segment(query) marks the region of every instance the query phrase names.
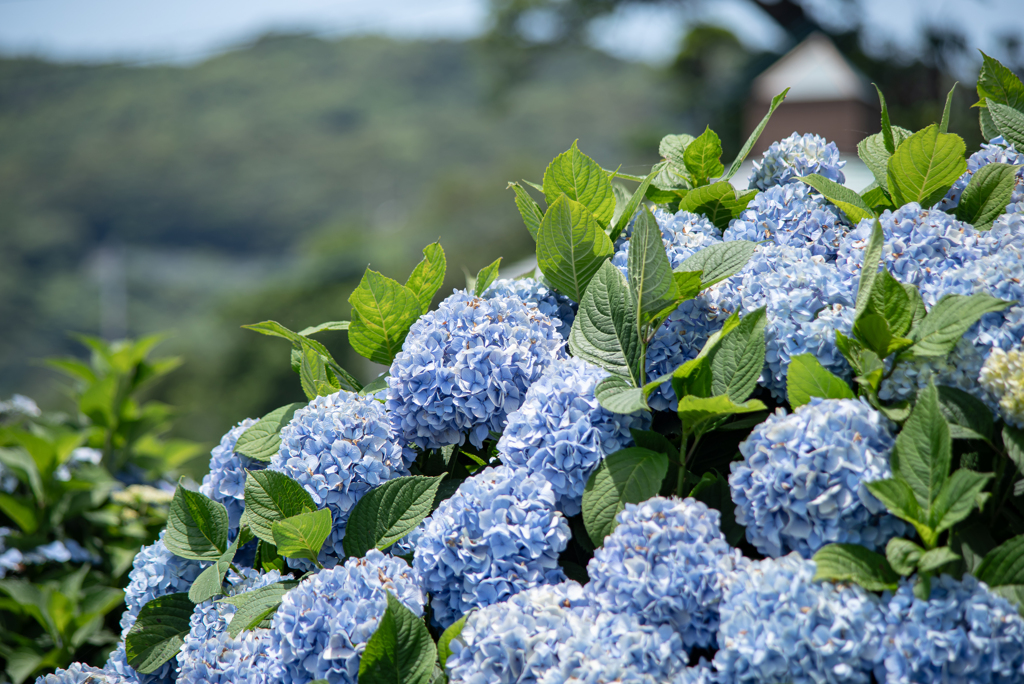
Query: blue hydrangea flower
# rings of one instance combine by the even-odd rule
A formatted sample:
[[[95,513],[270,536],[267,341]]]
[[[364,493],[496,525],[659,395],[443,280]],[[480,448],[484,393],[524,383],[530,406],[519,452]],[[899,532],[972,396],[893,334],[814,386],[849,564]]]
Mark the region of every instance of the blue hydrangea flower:
[[[553,362],[538,381],[531,386],[521,407],[509,416],[508,423],[498,445],[499,458],[505,465],[537,475],[549,483],[557,497],[557,506],[567,517],[580,513],[583,491],[590,475],[605,456],[633,444],[630,428],[645,429],[651,424],[649,412],[638,412],[626,415],[613,413],[600,406],[594,394],[596,385],[609,373],[577,357]]]
[[[857,585],[814,581],[815,563],[791,554],[780,558],[753,562],[727,578],[720,608],[721,622],[718,638],[720,648],[713,659],[718,681],[732,684],[777,683],[798,684],[870,684],[872,668],[881,660],[881,643],[885,628],[880,600]]]
[[[550,484],[521,470],[501,466],[485,469],[466,479],[452,497],[442,502],[429,518],[416,548],[413,566],[422,579],[424,587],[432,596],[433,621],[445,628],[472,608],[495,604],[533,586],[558,583],[566,579],[557,561],[559,553],[565,549],[570,535],[567,521],[555,506],[556,496]]]
[[[479,449],[491,432],[501,433],[508,414],[518,409],[530,384],[537,380],[550,362],[565,355],[564,340],[558,332],[557,322],[515,297],[476,298],[460,290],[439,304],[438,309],[422,316],[412,327],[390,370],[387,405],[399,437],[406,443],[425,448],[438,448],[453,444],[463,444],[468,436],[469,442]]]
[[[408,474],[411,460],[406,460],[397,441],[385,408],[374,399],[343,391],[331,395],[318,397],[296,412],[292,419],[281,431],[281,448],[271,459],[270,469],[281,472],[300,483],[311,496],[318,507],[330,509],[334,521],[331,534],[320,553],[319,560],[323,565],[332,566],[345,556],[342,543],[348,518],[357,501],[369,490],[391,479]]]
[[[179,681],[191,684],[235,684],[248,680],[251,675],[252,657],[257,650],[265,653],[270,643],[269,630],[263,629],[242,632],[237,638],[232,638],[227,629],[236,609],[235,605],[210,600],[196,606],[190,621],[190,630],[177,656],[179,671]],[[277,570],[263,574],[251,569],[242,569],[242,577],[229,572],[228,580],[235,583],[228,589],[228,596],[234,596],[270,585],[283,579]]]
[[[884,603],[884,615],[887,629],[883,642],[884,661],[876,666],[875,675],[879,682],[890,684],[1009,684],[1024,681],[1024,621],[1011,603],[990,591],[987,586],[969,574],[958,580],[946,575],[931,579],[931,596],[927,601],[913,596],[913,579],[902,579],[899,589]]]
[[[512,596],[509,600],[484,607],[469,614],[459,637],[451,642],[452,654],[444,665],[451,684],[521,684],[538,681],[559,665],[559,651],[579,628],[580,615],[587,604],[582,587],[574,582],[568,581],[561,584],[536,587]]]
[[[258,421],[247,418],[227,432],[221,439],[219,444],[212,449],[208,475],[204,475],[199,491],[206,496],[225,505],[227,509],[231,528],[237,528],[244,508],[244,487],[246,476],[245,471],[263,469],[267,464],[239,454],[234,451],[235,444],[242,433]]]
[[[1007,226],[986,231],[977,231],[971,225],[958,221],[951,215],[935,209],[924,210],[916,203],[910,203],[894,211],[885,210],[879,218],[885,240],[883,255],[884,265],[898,281],[916,285],[923,293],[934,291],[945,272],[963,267],[982,257],[998,253],[1007,247],[1024,245],[1024,236]],[[874,223],[871,219],[865,219],[849,232],[841,242],[836,264],[856,289],[863,264],[864,251],[870,239]]]
[[[22,562],[26,564],[44,564],[48,562],[67,563],[91,563],[98,564],[102,561],[98,555],[86,549],[73,539],[57,540],[37,547],[23,554]]]
[[[168,551],[163,541],[165,532],[161,531],[158,540],[151,545],[142,547],[133,562],[133,568],[129,573],[129,583],[125,590],[125,599],[126,609],[122,615],[120,622],[123,637],[134,623],[141,607],[153,599],[168,594],[188,591],[192,583],[208,564],[181,558]]]
[[[841,170],[846,162],[841,160],[839,151],[835,143],[813,134],[800,135],[795,132],[790,136],[774,143],[762,154],[762,159],[753,161],[753,169],[749,178],[749,188],[764,190],[772,186],[795,182],[797,178],[807,176],[815,173],[841,184],[845,182],[845,176]]]
[[[514,279],[502,279],[494,281],[480,296],[484,299],[492,299],[496,297],[518,297],[526,306],[535,305],[539,311],[552,319],[556,324],[557,331],[566,341],[576,316],[578,305],[570,299],[548,287],[545,283],[529,277]]]
[[[123,684],[124,680],[115,673],[93,667],[83,663],[74,662],[65,669],[58,669],[52,673],[40,676],[35,680],[35,684]]]
[[[813,254],[832,259],[839,249],[840,240],[846,229],[839,221],[839,217],[819,194],[813,193],[810,187],[802,183],[792,183],[787,185],[772,186],[756,195],[737,219],[733,220],[723,234],[724,241],[744,240],[759,242],[770,240],[777,244],[809,248]]]
[[[691,498],[683,499],[656,497],[638,505],[628,504],[616,517],[618,525],[595,552],[587,567],[590,581],[585,588],[592,604],[599,610],[634,615],[642,624],[667,625],[680,634],[685,648],[714,646],[718,623],[718,604],[722,595],[721,583],[723,575],[731,571],[741,554],[728,544],[720,530],[720,513]]]
[[[813,398],[790,415],[781,409],[755,428],[739,448],[744,460],[732,462],[729,483],[738,523],[746,526],[746,538],[762,553],[775,558],[794,550],[807,558],[828,543],[858,543],[872,550],[883,548],[889,538],[905,533],[909,526],[887,513],[885,507],[868,491],[864,483],[891,477],[889,455],[895,443],[892,423],[861,400]]]
[[[364,558],[350,558],[342,565],[318,572],[287,593],[272,620],[270,640],[271,681],[296,683],[325,678],[330,684],[353,684],[357,681],[360,658],[387,606],[387,592],[391,593],[407,608],[419,616],[423,615],[424,593],[416,575],[404,560],[371,549]]]
[[[993,163],[1004,163],[1012,165],[1024,165],[1024,154],[1017,152],[1013,144],[1008,144],[1001,136],[991,140],[988,144],[983,144],[979,150],[971,155],[967,161],[967,171],[958,178],[946,195],[933,207],[946,212],[950,212],[958,206],[960,197],[976,171],[986,165]],[[1024,167],[1015,172],[1015,186],[1011,197],[1010,204],[1021,202],[1024,198]]]

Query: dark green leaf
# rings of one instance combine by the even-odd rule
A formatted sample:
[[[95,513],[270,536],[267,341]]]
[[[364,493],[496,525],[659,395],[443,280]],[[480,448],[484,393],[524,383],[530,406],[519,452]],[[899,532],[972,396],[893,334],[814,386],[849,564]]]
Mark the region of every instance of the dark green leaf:
[[[909,540],[897,537],[889,540],[886,547],[886,558],[892,568],[901,575],[905,576],[912,574],[916,571],[918,562],[926,551],[915,543]]]
[[[668,457],[664,454],[638,447],[629,447],[607,456],[589,478],[582,498],[582,514],[588,535],[596,546],[600,546],[606,536],[612,532],[615,526],[615,516],[624,508],[626,503],[639,503],[656,495],[659,491],[668,469]]]
[[[889,160],[887,170],[888,187],[897,205],[901,206],[911,202],[916,202],[925,207],[933,205],[943,196],[966,169],[965,151],[966,147],[962,139],[957,135],[939,133],[937,125],[933,124],[911,136],[900,145]]]
[[[978,498],[993,475],[989,473],[980,473],[961,468],[953,473],[944,483],[935,500],[932,508],[929,522],[931,527],[938,533],[950,528],[955,524],[965,519],[978,504]]]
[[[408,279],[405,286],[414,293],[420,304],[420,313],[425,313],[429,310],[434,296],[443,284],[446,271],[446,257],[439,241],[429,245],[423,249],[423,259],[414,269]]]
[[[722,147],[719,137],[707,126],[705,131],[685,148],[684,155],[684,165],[689,172],[695,186],[706,185],[710,179],[721,176],[724,170],[724,166],[720,160],[722,153]]]
[[[216,560],[228,549],[229,522],[227,511],[223,504],[212,500],[200,493],[187,490],[179,482],[169,508],[166,532],[164,542],[168,550],[179,557],[196,560]]]
[[[701,289],[704,289],[740,272],[746,265],[756,249],[757,243],[746,241],[739,240],[713,244],[693,254],[673,270],[677,272],[701,272]]]
[[[253,590],[220,600],[219,602],[233,605],[237,608],[228,627],[229,634],[232,638],[236,638],[244,631],[254,629],[265,619],[276,611],[286,593],[298,585],[299,581],[284,580]]]
[[[543,190],[549,207],[548,212],[561,195],[566,195],[569,199],[579,203],[602,225],[607,225],[613,216],[615,205],[614,195],[608,175],[593,159],[579,151],[576,141],[569,150],[557,156],[546,169],[543,180]]]
[[[913,524],[922,524],[922,513],[913,491],[907,483],[898,478],[891,478],[864,483],[868,489],[891,513],[904,520]]]
[[[437,656],[437,650],[422,618],[418,617],[406,607],[389,591],[387,595],[387,608],[380,620],[374,633],[367,642],[359,661],[358,681],[362,684],[429,684]]]
[[[359,354],[376,363],[390,365],[396,354],[400,351],[409,328],[419,317],[423,311],[420,298],[414,290],[367,268],[359,284],[349,297],[348,301],[352,306],[352,317],[349,333],[350,344]],[[424,274],[423,288],[428,289],[429,278]]]
[[[939,397],[939,408],[951,428],[955,425],[967,428],[985,439],[991,439],[993,431],[993,420],[992,413],[985,404],[971,395],[956,388],[940,385],[937,389]]]
[[[978,579],[992,587],[1007,585],[1024,585],[1024,535],[1019,535],[1002,544],[987,554],[978,568],[975,575]]]
[[[343,543],[346,554],[350,556],[362,557],[371,549],[385,549],[415,529],[431,511],[437,490],[445,474],[437,477],[408,476],[392,479],[366,493],[356,504],[350,515]]]
[[[656,165],[650,174],[642,180],[639,186],[622,209],[621,213],[616,221],[609,235],[613,243],[619,237],[640,206],[655,177],[661,172],[661,165]]]
[[[453,640],[459,638],[466,621],[468,614],[464,614],[461,618],[450,625],[442,634],[438,641],[437,647],[438,651],[438,659],[442,668],[445,668],[448,658],[453,654],[450,645]]]
[[[32,499],[27,497],[16,497],[0,491],[0,510],[18,525],[25,534],[33,534],[38,528],[39,523]]]
[[[824,368],[813,354],[807,353],[792,357],[787,372],[787,393],[790,406],[794,409],[809,402],[812,397],[819,397],[827,399],[854,399],[855,395],[847,383]]]
[[[986,54],[982,52],[983,64],[978,78],[977,89],[979,97],[985,100],[1009,106],[1020,111],[1024,111],[1024,85],[1014,72]]]
[[[373,395],[382,390],[386,390],[388,386],[387,378],[389,377],[389,373],[385,373],[363,387],[358,393],[362,396],[366,396]]]
[[[580,302],[590,282],[602,265],[614,252],[614,246],[593,215],[581,204],[565,196],[559,196],[550,205],[542,221],[537,242],[537,254],[538,266],[546,279],[558,290],[575,301]]]
[[[875,219],[871,237],[865,249],[863,264],[856,297],[855,320],[871,307],[874,283],[878,276],[878,266],[881,260],[884,243],[884,233],[878,220]]]
[[[980,229],[988,229],[996,217],[1003,213],[1010,202],[1016,181],[1016,174],[1020,167],[1002,163],[991,163],[981,167],[973,173],[969,182],[961,195],[955,214],[957,219],[969,223]]]
[[[766,308],[762,307],[741,318],[738,326],[723,337],[711,363],[712,373],[711,395],[727,395],[733,403],[740,404],[746,400],[755,389],[765,361],[766,346],[764,332],[766,321]]]
[[[151,674],[177,655],[184,642],[184,637],[190,632],[190,620],[194,607],[187,594],[183,592],[170,594],[156,598],[143,605],[135,622],[125,639],[126,655],[129,665],[141,674]]]
[[[194,604],[199,604],[218,595],[223,593],[223,582],[236,553],[241,537],[236,537],[235,541],[228,548],[213,564],[205,569],[193,582],[188,593],[189,598]]]
[[[816,565],[815,581],[855,582],[870,591],[896,590],[898,584],[899,576],[889,564],[885,557],[862,546],[853,544],[828,544],[814,554],[813,559]]]
[[[1003,310],[1013,303],[994,298],[986,294],[975,294],[968,296],[948,294],[941,298],[920,322],[911,329],[908,336],[915,344],[908,352],[917,357],[934,357],[947,355],[971,326],[987,313]]]
[[[745,529],[735,521],[735,512],[736,508],[731,498],[730,490],[728,482],[720,473],[713,471],[704,473],[690,492],[689,496],[720,512],[720,528],[727,541],[735,547],[744,537]]]
[[[274,523],[302,513],[316,510],[316,506],[308,492],[297,482],[279,472],[267,470],[247,471],[244,492],[245,511],[243,515],[243,520],[258,538],[269,544],[275,544],[272,528]]]
[[[643,448],[666,454],[673,460],[678,460],[679,452],[678,448],[662,433],[651,430],[642,430],[635,428],[631,428],[630,432],[636,445]]]
[[[757,140],[764,129],[773,113],[784,100],[790,88],[786,88],[782,93],[772,99],[770,106],[768,111],[748,138],[725,174],[722,179],[727,181],[735,175],[739,170],[741,165],[755,145]]]
[[[643,370],[641,366],[642,344],[637,332],[635,304],[624,277],[611,262],[606,260],[591,283],[581,303],[569,337],[569,344],[572,354],[597,365],[612,373],[626,378],[636,387],[643,381]]]
[[[1002,432],[1002,436],[1007,455],[1015,465],[1019,473],[1024,477],[1024,430],[1008,425],[1004,425]]]
[[[819,174],[811,174],[804,177],[799,177],[799,180],[812,187],[842,211],[851,223],[856,224],[864,219],[875,218],[875,213],[856,192]]]
[[[324,543],[330,534],[332,525],[332,513],[327,507],[316,511],[301,513],[273,523],[272,530],[275,545],[281,555],[290,558],[305,558],[315,562]]]
[[[621,414],[628,414],[643,410],[650,410],[646,400],[644,389],[631,384],[629,380],[621,376],[612,374],[602,379],[595,388],[595,395],[600,405],[608,411]]]
[[[647,209],[643,208],[637,215],[630,240],[627,269],[630,287],[638,309],[638,324],[645,324],[667,307],[673,306],[677,301],[677,293],[671,266],[666,253],[661,230],[653,216]]]
[[[264,462],[269,462],[271,458],[279,449],[281,443],[279,434],[281,429],[289,423],[296,410],[306,405],[302,403],[293,403],[281,407],[265,415],[256,423],[244,431],[239,437],[234,448],[235,452],[253,459]]]
[[[475,282],[475,295],[479,297],[483,295],[484,291],[494,282],[498,275],[501,261],[501,257],[483,268],[477,274]]]
[[[948,426],[939,409],[938,393],[934,384],[930,384],[919,391],[914,409],[896,439],[893,469],[900,474],[913,491],[920,506],[930,513],[932,506],[949,475],[952,449]]]
[[[508,187],[514,190],[515,196],[515,203],[531,236],[536,242],[539,231],[540,223],[543,217],[543,213],[535,200],[517,183],[513,182],[509,182]]]
[[[940,547],[928,551],[923,554],[918,561],[918,568],[920,572],[926,572],[933,573],[948,564],[956,561],[961,560],[961,556],[948,547]]]

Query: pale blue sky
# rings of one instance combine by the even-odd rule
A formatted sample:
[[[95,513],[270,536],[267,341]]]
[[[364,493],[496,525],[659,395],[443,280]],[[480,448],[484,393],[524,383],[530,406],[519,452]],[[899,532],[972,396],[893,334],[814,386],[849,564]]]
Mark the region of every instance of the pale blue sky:
[[[183,0],[159,3],[148,0],[0,0],[0,52],[7,54],[33,54],[64,60],[195,61],[270,30],[300,30],[332,35],[351,33],[379,33],[407,37],[472,37],[486,29],[487,5],[485,0]],[[593,30],[593,43],[623,58],[660,62],[673,55],[686,24],[700,16],[731,27],[743,40],[760,48],[781,48],[782,37],[775,26],[753,5],[743,0],[709,0],[702,11],[679,12],[670,2],[661,7],[640,7],[621,12],[598,23]],[[959,26],[967,30],[969,45],[1001,57],[999,36],[1013,33],[1024,37],[1024,0],[861,0],[870,27],[869,42],[878,45],[896,45],[912,54],[919,46],[918,28],[924,23]],[[824,19],[834,0],[806,0],[805,5],[822,8]],[[841,24],[844,18],[835,15],[832,20]]]

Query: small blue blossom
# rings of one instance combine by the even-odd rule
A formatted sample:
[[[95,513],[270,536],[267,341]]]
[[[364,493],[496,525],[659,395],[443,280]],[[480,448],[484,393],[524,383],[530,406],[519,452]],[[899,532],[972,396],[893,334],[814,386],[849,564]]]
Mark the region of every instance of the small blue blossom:
[[[718,638],[720,648],[713,659],[718,681],[733,684],[777,683],[796,684],[870,684],[872,668],[881,660],[881,643],[885,628],[879,599],[855,584],[836,585],[829,582],[814,582],[815,562],[800,558],[796,553],[779,558],[753,562],[727,578],[720,608],[721,622]]]
[[[508,423],[498,445],[499,458],[505,465],[537,475],[549,483],[557,496],[557,506],[567,517],[580,513],[583,491],[589,477],[606,455],[633,445],[630,428],[647,429],[650,424],[650,413],[615,414],[600,406],[595,396],[595,387],[609,373],[577,357],[554,361],[537,382],[530,387],[520,408],[509,416]]]
[[[981,146],[980,150],[972,154],[967,161],[967,171],[958,178],[946,195],[933,207],[946,212],[950,212],[958,206],[960,197],[970,181],[974,173],[983,166],[993,163],[1003,163],[1011,165],[1024,165],[1024,154],[1017,152],[1013,144],[1009,144],[1000,136]],[[1016,171],[1014,189],[1010,200],[1010,204],[1021,202],[1024,198],[1024,167]]]
[[[550,484],[521,470],[501,466],[485,469],[466,479],[452,497],[442,502],[427,520],[424,532],[417,545],[413,565],[432,597],[433,620],[444,629],[471,609],[505,601],[511,596],[534,586],[562,582],[566,577],[557,562],[570,537],[567,521],[557,510],[555,493]]]
[[[931,579],[931,594],[928,601],[915,597],[913,591],[914,579],[904,579],[895,593],[884,597],[884,615],[887,629],[883,643],[884,660],[875,667],[877,681],[887,684],[1008,684],[1024,681],[1024,622],[1016,608],[1005,599],[991,592],[986,585],[969,574],[958,580],[946,575]]]
[[[52,673],[40,676],[35,680],[35,684],[123,684],[125,680],[115,673],[93,667],[83,663],[74,662],[65,669],[58,669]]]
[[[763,153],[762,159],[753,161],[753,169],[749,178],[749,188],[763,190],[773,186],[796,182],[799,177],[817,174],[841,184],[845,182],[845,176],[841,169],[847,163],[841,160],[839,150],[834,142],[829,142],[821,136],[810,134],[801,135],[795,132],[790,136],[774,143]]]
[[[404,560],[371,549],[364,558],[350,558],[342,565],[318,572],[287,593],[272,620],[269,655],[270,665],[269,681],[302,683],[324,678],[331,684],[353,684],[357,681],[360,658],[387,607],[387,592],[391,593],[407,608],[418,616],[423,616],[424,593],[416,575]]]
[[[528,306],[534,305],[540,312],[555,321],[558,333],[566,341],[576,316],[578,305],[567,297],[553,290],[543,282],[530,277],[515,279],[502,279],[494,281],[480,296],[484,299],[492,299],[496,297],[517,297]]]
[[[883,505],[868,491],[864,483],[891,477],[889,455],[895,443],[892,423],[861,400],[813,398],[790,415],[781,409],[755,428],[739,448],[744,460],[732,463],[729,483],[738,523],[746,526],[746,538],[762,553],[776,558],[794,550],[807,558],[828,543],[853,543],[880,550],[890,538],[907,532],[909,526],[888,513]]]
[[[191,684],[235,684],[251,679],[252,657],[257,650],[265,652],[270,645],[269,630],[261,629],[243,631],[236,639],[230,636],[228,626],[236,610],[234,605],[216,600],[209,600],[196,606],[190,621],[190,630],[177,656],[177,662],[180,670],[179,681]],[[226,595],[234,596],[270,585],[283,579],[277,570],[263,574],[251,569],[242,569],[242,577],[229,572],[228,581],[233,583]]]
[[[213,448],[209,465],[209,473],[204,476],[199,491],[206,496],[224,505],[227,509],[231,528],[237,528],[244,508],[244,488],[247,470],[259,470],[266,467],[266,463],[249,458],[234,451],[235,444],[242,433],[258,421],[247,418],[227,432],[221,439],[219,444]]]
[[[389,480],[408,474],[409,462],[404,457],[384,406],[374,399],[343,391],[331,395],[317,397],[306,406],[296,411],[292,419],[281,431],[281,448],[271,459],[270,469],[283,473],[303,486],[320,509],[326,507],[331,511],[333,522],[331,533],[318,558],[323,565],[332,566],[346,556],[342,543],[348,518],[357,501],[369,490]]]
[[[595,552],[587,567],[590,581],[585,587],[588,597],[596,609],[612,613],[626,613],[634,616],[642,624],[667,625],[680,634],[685,648],[714,646],[718,623],[718,603],[722,597],[721,578],[732,570],[740,554],[728,544],[720,530],[720,513],[691,498],[683,499],[656,497],[641,504],[628,504],[616,517],[618,525]]]
[[[564,340],[558,332],[559,323],[515,297],[476,298],[460,290],[439,304],[438,309],[422,316],[412,327],[390,369],[387,406],[399,437],[404,443],[428,449],[464,443],[468,435],[469,442],[479,449],[492,432],[503,431],[507,415],[519,407],[530,384],[536,381],[550,362],[565,355]]]
[[[838,251],[840,241],[846,230],[839,221],[839,217],[821,196],[812,192],[809,186],[802,183],[794,183],[778,186],[773,186],[757,194],[738,218],[732,221],[723,234],[723,241],[746,240],[756,242],[770,240],[776,244],[809,248],[813,254],[832,259]]]

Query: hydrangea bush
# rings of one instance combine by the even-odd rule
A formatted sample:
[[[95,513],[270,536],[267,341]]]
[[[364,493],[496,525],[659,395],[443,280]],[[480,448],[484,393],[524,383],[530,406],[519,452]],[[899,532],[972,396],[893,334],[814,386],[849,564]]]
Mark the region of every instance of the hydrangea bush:
[[[945,120],[914,133],[891,125],[883,100],[882,129],[859,147],[877,181],[860,193],[845,187],[839,149],[819,136],[797,134],[768,146],[742,191],[730,183],[764,123],[727,169],[716,133],[666,136],[659,147],[663,158],[646,176],[613,175],[574,145],[549,165],[540,183],[511,184],[515,202],[537,246],[537,268],[523,279],[498,279],[498,260],[432,308],[448,266],[440,244],[429,245],[405,284],[369,269],[352,295],[352,317],[294,332],[271,320],[246,327],[287,341],[306,401],[232,427],[212,455],[209,474],[198,491],[182,482],[173,493],[165,533],[135,557],[118,646],[103,670],[77,663],[39,680],[47,682],[165,682],[489,684],[1004,684],[1024,681],[1024,291],[1024,225],[1019,212],[1024,122],[1023,84],[987,56],[978,87],[987,146],[971,156]],[[345,330],[355,351],[390,370],[366,385],[340,366],[316,335]]]

